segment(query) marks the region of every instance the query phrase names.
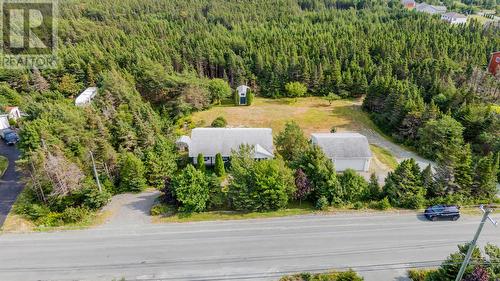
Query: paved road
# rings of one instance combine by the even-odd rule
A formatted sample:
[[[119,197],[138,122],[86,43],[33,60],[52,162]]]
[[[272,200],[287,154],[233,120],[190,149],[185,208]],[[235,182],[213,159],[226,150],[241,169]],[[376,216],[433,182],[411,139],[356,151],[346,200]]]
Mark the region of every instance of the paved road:
[[[124,277],[128,280],[277,280],[280,275],[288,272],[326,270],[333,268],[353,267],[366,277],[367,281],[403,280],[407,267],[437,265],[451,252],[456,250],[456,245],[471,239],[480,217],[466,217],[456,222],[428,222],[411,213],[401,214],[347,214],[328,216],[305,216],[257,220],[152,225],[148,224],[97,228],[88,230],[52,233],[6,234],[0,236],[0,280],[22,281],[37,280],[111,280]],[[500,243],[500,231],[487,224],[479,242],[483,245],[487,242]]]
[[[17,197],[23,188],[22,184],[18,182],[20,175],[15,169],[14,161],[19,158],[19,151],[13,146],[7,146],[4,142],[0,140],[0,155],[7,157],[9,161],[9,165],[4,175],[0,180],[0,227],[2,226],[11,208]]]

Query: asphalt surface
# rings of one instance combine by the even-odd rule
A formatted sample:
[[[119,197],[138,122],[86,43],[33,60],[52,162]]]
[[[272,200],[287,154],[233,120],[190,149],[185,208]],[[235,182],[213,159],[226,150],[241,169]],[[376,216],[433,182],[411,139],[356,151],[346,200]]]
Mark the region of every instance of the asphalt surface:
[[[367,281],[405,280],[406,270],[412,267],[427,267],[440,264],[450,253],[456,251],[456,245],[471,240],[480,219],[479,216],[465,217],[456,222],[447,221],[429,222],[413,213],[397,214],[342,214],[326,216],[318,215],[256,220],[209,222],[174,224],[143,224],[123,226],[104,226],[94,229],[52,233],[4,234],[0,236],[0,280],[21,281],[38,280],[109,280],[124,278],[128,280],[276,280],[283,274],[304,271],[323,271],[335,268],[353,268],[361,273]],[[479,240],[480,246],[490,241],[500,246],[500,230],[487,223]]]
[[[20,175],[15,169],[15,162],[19,157],[19,153],[18,149],[14,146],[7,146],[4,142],[0,140],[0,155],[7,157],[9,161],[9,165],[5,173],[0,180],[0,227],[2,226],[16,199],[19,194],[23,189],[23,184],[19,182]]]

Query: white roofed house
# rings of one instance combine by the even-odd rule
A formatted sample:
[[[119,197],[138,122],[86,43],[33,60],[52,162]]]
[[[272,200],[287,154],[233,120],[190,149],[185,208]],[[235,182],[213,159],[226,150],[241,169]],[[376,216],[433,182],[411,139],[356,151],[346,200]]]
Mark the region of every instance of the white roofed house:
[[[78,106],[84,106],[90,104],[90,103],[97,93],[98,89],[97,87],[89,87],[78,96],[75,100],[75,105]]]
[[[0,130],[4,130],[5,129],[10,128],[9,117],[9,115],[7,114],[0,114]]]
[[[199,154],[203,154],[206,165],[211,165],[215,164],[215,157],[219,152],[225,161],[228,161],[232,151],[237,151],[241,145],[249,145],[254,147],[254,159],[270,159],[274,158],[273,149],[273,144],[272,129],[268,128],[194,128],[191,133],[191,138],[184,136],[178,140],[178,147],[182,145],[188,145],[189,157],[193,160],[193,164],[197,164],[197,158]]]
[[[450,13],[446,13],[442,14],[441,19],[450,23],[451,24],[465,24],[467,21],[467,16],[465,15],[454,12],[448,12]]]
[[[424,2],[417,4],[415,8],[416,11],[421,12],[427,13],[432,15],[437,14],[441,14],[446,13],[447,9],[445,6],[441,6],[431,5]]]
[[[357,171],[368,172],[369,170],[372,155],[367,138],[365,136],[358,133],[313,133],[311,139],[313,145],[317,145],[322,149],[326,156],[334,162],[335,168],[338,171],[343,171],[347,169],[352,169]]]

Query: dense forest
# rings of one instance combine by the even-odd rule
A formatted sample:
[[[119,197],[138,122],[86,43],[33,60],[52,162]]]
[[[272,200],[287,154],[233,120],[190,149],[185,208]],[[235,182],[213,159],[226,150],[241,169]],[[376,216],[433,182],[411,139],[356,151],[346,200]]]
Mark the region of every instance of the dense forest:
[[[145,1],[133,0],[120,1],[72,0],[60,3],[58,67],[54,69],[17,71],[0,69],[0,104],[19,105],[29,115],[18,124],[21,130],[22,165],[32,191],[27,209],[23,211],[36,219],[41,217],[56,221],[70,220],[75,208],[99,209],[111,193],[142,189],[146,186],[161,187],[175,171],[175,154],[172,143],[181,119],[194,111],[204,109],[220,101],[225,81],[233,88],[245,82],[259,96],[278,98],[286,95],[285,85],[292,81],[305,85],[308,95],[326,96],[333,93],[343,98],[366,97],[363,106],[382,129],[396,140],[418,148],[422,155],[439,160],[446,176],[466,173],[466,182],[444,186],[456,189],[456,184],[473,185],[477,162],[491,168],[500,147],[498,100],[498,80],[484,73],[491,52],[500,49],[500,37],[497,29],[485,29],[476,21],[464,26],[452,26],[435,17],[403,9],[398,1],[340,0],[266,0],[244,1],[199,0]],[[97,86],[101,89],[92,107],[74,108],[73,98],[87,86]],[[98,187],[94,180],[90,152],[94,154],[102,187]],[[453,160],[444,159],[443,145]],[[456,166],[465,159],[469,167]],[[66,217],[60,214],[72,207]],[[106,192],[95,192],[104,188]]]

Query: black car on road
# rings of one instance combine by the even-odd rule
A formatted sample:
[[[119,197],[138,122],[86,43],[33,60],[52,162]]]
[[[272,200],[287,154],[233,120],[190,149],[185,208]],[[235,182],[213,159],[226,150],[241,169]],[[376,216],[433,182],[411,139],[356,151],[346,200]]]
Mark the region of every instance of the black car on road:
[[[460,218],[460,214],[459,207],[454,205],[436,205],[430,207],[425,210],[424,214],[426,218],[432,221],[440,220],[442,219],[447,220],[451,220],[455,221],[459,219]]]

